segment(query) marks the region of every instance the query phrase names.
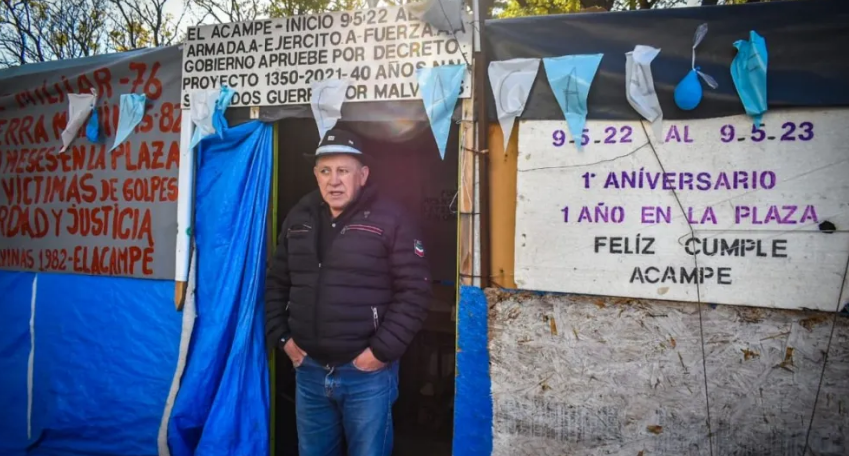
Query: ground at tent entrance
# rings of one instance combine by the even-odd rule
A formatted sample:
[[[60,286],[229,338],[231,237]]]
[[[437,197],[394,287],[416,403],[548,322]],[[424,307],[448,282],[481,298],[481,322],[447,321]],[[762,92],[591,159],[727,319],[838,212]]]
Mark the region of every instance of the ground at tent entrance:
[[[423,433],[412,430],[401,431],[396,432],[393,456],[451,456],[452,443],[441,436],[435,436],[430,432]]]
[[[396,425],[393,456],[451,456],[452,440],[451,424],[452,416],[450,410],[446,410],[442,417],[441,426],[435,426],[427,420],[420,420],[417,414],[404,414],[401,408],[397,407]],[[276,456],[297,456],[297,441],[294,408],[289,396],[280,395],[278,399],[278,408],[276,443]]]

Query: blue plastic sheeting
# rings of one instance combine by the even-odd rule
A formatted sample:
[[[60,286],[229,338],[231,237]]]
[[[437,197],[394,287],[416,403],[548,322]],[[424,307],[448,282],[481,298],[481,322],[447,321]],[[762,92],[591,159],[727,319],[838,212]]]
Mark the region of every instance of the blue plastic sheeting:
[[[488,331],[488,308],[486,296],[482,290],[476,287],[462,286],[460,290],[460,299],[458,313],[458,332],[457,369],[455,402],[455,423],[452,455],[457,456],[489,456],[492,452],[492,424],[493,414],[491,394],[491,381],[489,372]]]
[[[193,332],[188,361],[169,425],[169,445],[173,456],[203,455],[207,456],[264,455],[269,453],[269,374],[264,343],[264,286],[267,214],[272,162],[272,127],[257,121],[224,130],[223,139],[212,137],[201,141],[197,174],[195,227],[198,273],[196,300],[198,316]]]
[[[26,441],[27,363],[30,347],[29,321],[33,273],[3,273],[0,277],[0,296],[4,297],[0,311],[0,344],[3,379],[0,389],[1,445],[11,442],[14,449],[21,450],[29,443],[28,455],[76,456],[81,455],[152,456],[157,454],[157,434],[177,360],[181,327],[181,315],[175,311],[173,302],[174,282],[75,275],[37,274],[32,429],[32,440]]]
[[[0,294],[2,302],[0,306],[0,455],[15,455],[22,454],[27,445],[27,372],[28,358],[31,347],[29,327],[32,285],[35,273],[0,272]]]

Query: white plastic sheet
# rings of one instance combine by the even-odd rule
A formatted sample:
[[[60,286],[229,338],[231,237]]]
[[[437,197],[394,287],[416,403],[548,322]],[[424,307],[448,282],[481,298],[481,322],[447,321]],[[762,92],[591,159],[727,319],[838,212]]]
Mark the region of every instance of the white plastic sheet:
[[[499,123],[502,129],[504,141],[504,150],[506,151],[516,118],[523,112],[532,87],[538,72],[540,59],[532,58],[525,59],[513,59],[505,61],[494,61],[489,64],[488,74],[493,92]]]

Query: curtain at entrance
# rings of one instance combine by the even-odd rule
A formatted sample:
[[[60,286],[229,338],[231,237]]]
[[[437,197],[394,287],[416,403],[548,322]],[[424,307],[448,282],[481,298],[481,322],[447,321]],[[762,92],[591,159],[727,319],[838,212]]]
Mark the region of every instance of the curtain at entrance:
[[[269,453],[269,396],[268,369],[264,339],[264,305],[263,301],[267,227],[266,221],[272,165],[272,126],[258,122],[252,122],[232,128],[223,128],[223,138],[213,136],[199,143],[195,227],[198,275],[196,293],[197,317],[185,371],[169,424],[168,442],[172,456],[265,455]]]

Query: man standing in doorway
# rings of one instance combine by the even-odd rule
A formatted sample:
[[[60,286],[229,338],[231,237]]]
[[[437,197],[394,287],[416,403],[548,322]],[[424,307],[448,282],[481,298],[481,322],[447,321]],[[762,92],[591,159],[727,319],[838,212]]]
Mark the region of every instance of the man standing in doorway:
[[[319,188],[302,199],[287,215],[266,282],[266,333],[270,346],[280,348],[291,360],[296,370],[296,409],[300,456],[341,456],[344,440],[350,456],[390,456],[393,444],[392,406],[398,395],[398,361],[424,323],[431,296],[430,273],[419,231],[398,206],[386,200],[368,181],[370,169],[359,138],[344,130],[329,130],[316,151],[314,172]]]

